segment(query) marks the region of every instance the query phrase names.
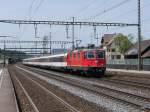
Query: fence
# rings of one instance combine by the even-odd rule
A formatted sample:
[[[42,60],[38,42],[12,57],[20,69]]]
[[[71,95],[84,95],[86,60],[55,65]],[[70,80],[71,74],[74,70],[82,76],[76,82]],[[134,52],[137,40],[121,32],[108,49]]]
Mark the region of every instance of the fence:
[[[107,60],[107,64],[118,64],[131,65],[138,65],[138,59],[126,59],[124,60]],[[143,59],[142,62],[143,65],[150,65],[150,59]]]
[[[138,59],[126,59],[124,60],[107,60],[107,66],[108,68],[121,69],[127,69],[136,70],[138,67]],[[150,71],[150,59],[143,59],[142,62],[142,66],[141,66],[143,70],[147,70]]]

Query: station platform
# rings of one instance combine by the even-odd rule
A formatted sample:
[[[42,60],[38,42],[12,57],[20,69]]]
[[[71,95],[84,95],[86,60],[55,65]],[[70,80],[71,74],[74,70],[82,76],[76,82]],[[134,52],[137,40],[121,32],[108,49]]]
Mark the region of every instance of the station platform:
[[[143,71],[133,70],[119,69],[113,69],[107,68],[106,71],[108,73],[121,75],[127,74],[131,74],[135,75],[133,74],[138,75],[136,74],[143,75],[150,75],[150,71]],[[120,74],[120,73],[121,73],[122,74]]]
[[[0,112],[19,112],[19,110],[17,104],[15,95],[13,87],[10,76],[6,68],[1,68],[0,71]]]

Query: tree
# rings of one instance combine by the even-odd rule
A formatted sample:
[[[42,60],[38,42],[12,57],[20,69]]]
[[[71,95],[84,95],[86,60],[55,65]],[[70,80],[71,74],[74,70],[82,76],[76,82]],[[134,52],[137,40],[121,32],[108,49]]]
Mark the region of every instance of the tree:
[[[129,33],[128,38],[132,43],[135,42],[133,43],[138,42],[138,38],[134,38],[136,37],[132,34],[130,34]],[[142,34],[141,37],[141,41],[145,40],[145,38]]]
[[[129,41],[133,43],[135,40],[133,39],[135,39],[133,34],[130,34],[126,37],[128,37]]]
[[[117,46],[120,53],[125,54],[126,51],[133,46],[132,41],[133,40],[133,36],[129,36],[129,37],[122,34],[118,34],[114,39],[115,42]]]

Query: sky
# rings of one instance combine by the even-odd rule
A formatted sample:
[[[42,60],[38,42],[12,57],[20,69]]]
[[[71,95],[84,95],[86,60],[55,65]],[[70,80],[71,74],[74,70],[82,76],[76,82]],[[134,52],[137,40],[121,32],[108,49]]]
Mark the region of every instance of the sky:
[[[110,22],[133,23],[137,23],[137,0],[81,0],[0,0],[0,20],[16,19],[19,20],[49,20],[51,21],[55,20],[62,21],[72,21],[72,17],[75,17],[75,21],[104,22]],[[34,34],[34,26],[32,25],[21,25],[19,28],[19,25],[16,25],[0,23],[0,35],[11,35],[17,37],[14,39],[19,40],[36,40]],[[40,40],[46,35],[49,35],[50,31],[52,35],[52,40],[62,40],[71,41],[71,38],[67,39],[66,36],[66,26],[56,26],[42,25],[38,25],[37,27],[38,31],[37,36],[41,38],[37,39]],[[142,29],[142,36],[146,39],[150,39],[150,0],[141,0],[141,7]],[[126,35],[131,34],[135,37],[135,40],[137,40],[137,27],[97,27],[96,30],[97,36],[101,39],[102,35],[110,33],[122,33]],[[93,27],[85,26],[81,26],[83,27],[75,27],[75,39],[78,40],[82,40],[82,44],[80,45],[85,45],[89,43],[95,43],[96,45],[96,39],[94,39],[94,32]],[[71,37],[72,36],[71,27],[69,27],[69,36]],[[98,45],[100,43],[100,39],[99,41]]]

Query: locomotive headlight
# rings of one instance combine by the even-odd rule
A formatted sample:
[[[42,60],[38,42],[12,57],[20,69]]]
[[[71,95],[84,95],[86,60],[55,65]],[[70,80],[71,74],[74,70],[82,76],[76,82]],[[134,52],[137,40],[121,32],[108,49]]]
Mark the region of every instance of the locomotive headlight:
[[[98,64],[98,61],[96,59],[95,63]]]

